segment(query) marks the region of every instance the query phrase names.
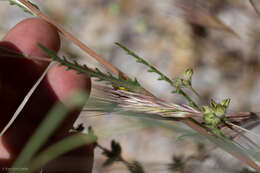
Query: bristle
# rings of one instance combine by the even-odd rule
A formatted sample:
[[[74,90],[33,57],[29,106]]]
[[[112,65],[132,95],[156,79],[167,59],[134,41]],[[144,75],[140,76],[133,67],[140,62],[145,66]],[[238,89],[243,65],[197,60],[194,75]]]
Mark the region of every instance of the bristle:
[[[171,119],[175,120],[179,118],[186,118],[190,117],[195,118],[200,122],[203,122],[203,113],[187,105],[183,105],[168,103],[162,100],[152,96],[148,96],[131,92],[124,90],[116,89],[112,87],[108,87],[107,85],[102,86],[100,85],[95,85],[93,88],[100,94],[96,94],[91,98],[95,101],[101,103],[99,108],[98,104],[93,104],[93,108],[97,111],[102,111],[104,106],[110,106],[109,111],[113,112],[137,112],[147,114],[151,114],[160,118],[164,118]],[[239,136],[249,131],[242,127],[250,122],[256,122],[255,119],[260,120],[258,114],[254,113],[240,113],[238,114],[226,115],[226,119],[228,124],[234,128],[233,132],[230,134],[224,130],[229,128],[224,124],[220,125],[219,129],[232,139],[233,139],[234,135],[234,131],[237,135],[234,136]],[[258,137],[259,135],[252,134]]]
[[[122,90],[116,90],[110,87],[104,86],[95,86],[94,88],[102,92],[101,96],[94,96],[94,99],[104,102],[113,103],[115,103],[119,109],[126,111],[136,111],[145,113],[156,114],[159,116],[167,118],[171,117],[174,118],[198,117],[202,117],[202,113],[190,107],[191,106],[183,105],[171,104],[164,101],[151,96],[147,96]]]

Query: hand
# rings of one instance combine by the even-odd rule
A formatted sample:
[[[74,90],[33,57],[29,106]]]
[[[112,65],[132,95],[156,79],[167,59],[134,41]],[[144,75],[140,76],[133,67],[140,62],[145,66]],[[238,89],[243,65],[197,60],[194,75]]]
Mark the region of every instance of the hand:
[[[82,75],[78,75],[74,70],[65,71],[65,67],[61,67],[54,65],[48,72],[44,79],[33,94],[15,121],[2,137],[0,141],[0,168],[6,169],[11,166],[13,162],[21,151],[28,140],[45,117],[50,109],[54,106],[57,101],[63,101],[65,97],[77,89],[83,89],[90,94],[91,83],[89,79]],[[4,128],[28,92],[42,74],[48,63],[40,61],[34,61],[23,58],[14,58],[8,57],[3,49],[0,49],[0,106],[1,114],[0,125],[0,131]],[[41,19],[32,18],[22,21],[9,31],[0,44],[0,48],[9,49],[32,56],[39,57],[46,57],[45,53],[35,44],[40,41],[44,46],[57,52],[60,47],[60,38],[55,28]],[[90,173],[93,165],[93,145],[89,145],[78,149],[64,155],[43,168],[43,172],[81,172]],[[80,110],[71,112],[55,132],[55,134],[50,138],[45,147],[69,135],[69,130],[73,125],[79,114]]]

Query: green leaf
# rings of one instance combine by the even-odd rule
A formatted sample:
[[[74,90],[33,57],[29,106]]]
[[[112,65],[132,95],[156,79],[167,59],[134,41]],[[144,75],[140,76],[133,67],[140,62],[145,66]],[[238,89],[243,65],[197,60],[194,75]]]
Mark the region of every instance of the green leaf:
[[[32,172],[38,170],[51,161],[61,156],[66,153],[71,151],[77,148],[88,145],[89,144],[94,143],[97,141],[97,137],[91,134],[85,134],[80,133],[73,135],[59,141],[38,154],[29,164],[29,170]]]
[[[18,1],[12,0],[8,0],[10,4],[11,5],[16,6],[20,8],[26,13],[33,15],[35,15],[33,13],[24,6],[17,2]],[[28,2],[36,8],[39,9],[39,7],[33,3],[29,1]]]
[[[109,83],[110,84],[119,88],[119,87],[123,87],[127,90],[132,92],[139,93],[143,91],[145,91],[144,90],[136,79],[136,77],[133,81],[131,78],[123,79],[120,77],[115,77],[110,73],[104,73],[100,71],[100,70],[96,68],[95,70],[88,68],[87,65],[79,65],[79,64],[75,62],[71,62],[66,59],[67,58],[62,59],[58,56],[57,56],[56,52],[53,51],[38,43],[38,45],[52,60],[57,62],[61,65],[64,65],[70,69],[72,69],[78,72],[79,73],[86,75],[88,77],[93,77],[98,79],[98,81],[104,81]]]

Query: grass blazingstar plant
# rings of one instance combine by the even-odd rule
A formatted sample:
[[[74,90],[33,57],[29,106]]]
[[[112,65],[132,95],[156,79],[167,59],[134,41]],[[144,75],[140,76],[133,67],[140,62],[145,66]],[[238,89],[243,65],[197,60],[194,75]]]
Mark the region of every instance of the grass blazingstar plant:
[[[226,112],[231,100],[229,98],[217,103],[212,99],[208,105],[200,107],[181,89],[187,85],[192,86],[191,80],[193,72],[191,69],[187,69],[184,75],[184,79],[178,78],[173,81],[171,80],[154,67],[125,47],[121,45],[127,53],[137,58],[139,62],[148,66],[150,72],[154,72],[160,75],[159,80],[164,80],[174,85],[171,86],[180,91],[174,92],[181,95],[186,98],[190,106],[186,105],[178,105],[166,102],[157,98],[152,95],[146,95],[140,91],[145,91],[138,82],[138,88],[129,87],[127,83],[134,80],[114,80],[111,83],[111,75],[107,76],[107,74],[97,70],[93,73],[99,74],[99,76],[88,73],[89,68],[82,68],[82,66],[77,63],[72,63],[65,59],[60,58],[53,52],[40,45],[40,46],[52,59],[52,60],[68,67],[68,69],[75,69],[78,73],[87,75],[89,77],[100,78],[102,75],[102,81],[109,81],[112,87],[102,87],[104,98],[99,98],[92,105],[97,111],[112,112],[118,112],[121,114],[125,114],[141,112],[145,114],[149,117],[155,117],[169,120],[184,119],[190,119],[208,132],[206,133],[211,133],[211,138],[213,142],[215,138],[221,147],[229,146],[225,149],[231,153],[235,151],[240,151],[240,154],[248,160],[253,159],[244,150],[244,148],[229,140],[230,136],[226,136],[222,129],[228,128],[234,131],[235,133],[248,132],[248,130],[238,126],[234,122],[238,123],[235,115],[232,119],[232,115],[226,115]],[[244,118],[250,118],[250,115],[244,115]],[[234,151],[231,151],[231,145]],[[109,107],[109,109],[105,109],[105,107]],[[259,137],[256,133],[254,135]],[[119,89],[123,87],[123,89]]]
[[[73,69],[79,73],[106,83],[107,86],[101,88],[100,90],[104,91],[104,97],[98,97],[88,103],[95,111],[108,112],[115,112],[124,115],[139,116],[152,119],[157,126],[172,129],[171,125],[159,121],[160,119],[172,121],[181,121],[196,131],[196,132],[244,163],[260,172],[260,166],[255,162],[260,161],[259,151],[246,147],[234,140],[234,136],[240,136],[245,137],[245,132],[260,138],[258,135],[242,127],[244,120],[259,119],[259,115],[255,114],[238,114],[226,115],[231,99],[225,99],[219,103],[211,100],[208,105],[200,105],[193,100],[192,97],[187,94],[184,89],[188,89],[197,96],[200,96],[192,86],[192,82],[193,70],[189,68],[185,70],[183,78],[179,77],[171,79],[165,75],[152,65],[132,51],[118,42],[116,45],[123,49],[126,53],[136,59],[137,62],[143,64],[148,68],[148,72],[159,74],[158,80],[163,80],[170,84],[173,88],[172,93],[182,95],[187,101],[187,105],[180,105],[164,101],[154,96],[149,92],[135,79],[131,79],[115,67],[106,61],[89,48],[42,13],[37,6],[26,0],[21,0],[17,1],[9,0],[12,5],[16,5],[20,7],[25,11],[38,16],[55,26],[60,32],[87,53],[105,66],[111,73],[102,71],[98,69],[92,69],[85,65],[81,65],[76,61],[70,61],[65,58],[60,58],[57,54],[40,44],[37,45],[55,62],[67,67],[67,70]],[[23,166],[23,164],[35,170],[39,169],[44,164],[65,152],[67,152],[86,143],[92,142],[96,143],[97,138],[93,135],[85,136],[80,135],[60,142],[44,151],[37,156],[34,155],[43,142],[37,143],[37,139],[42,137],[36,133],[15,163],[14,166]],[[109,165],[115,161],[119,161],[125,164],[132,173],[143,173],[144,171],[138,162],[131,163],[124,160],[121,155],[121,147],[116,141],[111,142],[111,151],[99,145],[96,145],[103,150],[103,154],[108,158],[105,165]],[[70,143],[71,147],[65,147],[57,153],[51,157],[46,159],[45,156],[54,151],[57,147],[61,147],[66,143]],[[38,141],[43,141],[51,134],[51,129],[43,129],[44,125],[39,129],[39,134],[46,130],[48,132]],[[176,165],[172,165],[172,169],[178,168],[183,166],[181,160],[175,159]],[[64,111],[59,104],[51,115],[55,114],[55,110],[64,115]],[[60,120],[58,116],[54,116],[54,122],[53,126],[56,126]],[[245,138],[250,145],[260,147],[253,141]],[[230,129],[235,135],[231,135],[225,133],[224,129]],[[46,119],[45,123],[49,123],[53,119]],[[36,146],[31,151],[29,146]],[[27,57],[33,59],[35,57]],[[28,150],[29,155],[26,154]]]

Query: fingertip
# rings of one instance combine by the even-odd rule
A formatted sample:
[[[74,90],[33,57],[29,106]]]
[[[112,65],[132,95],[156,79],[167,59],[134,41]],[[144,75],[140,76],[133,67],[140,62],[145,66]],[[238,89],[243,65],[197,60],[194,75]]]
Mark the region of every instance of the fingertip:
[[[37,45],[38,42],[42,44],[46,47],[57,52],[59,50],[60,46],[60,38],[58,32],[55,27],[41,19],[37,18],[31,18],[22,21],[13,27],[6,35],[3,39],[3,41],[5,41],[9,42],[13,44],[22,52],[28,55],[33,56],[42,57],[46,57],[46,55]],[[44,62],[35,61],[38,65],[42,67],[46,67],[48,63]]]
[[[88,94],[90,93],[91,87],[91,80],[84,75],[80,74],[77,74],[77,72],[73,70],[66,70],[66,67],[55,64],[48,72],[47,75],[47,81],[49,85],[57,97],[60,101],[64,101],[70,95],[78,90],[84,91]]]

